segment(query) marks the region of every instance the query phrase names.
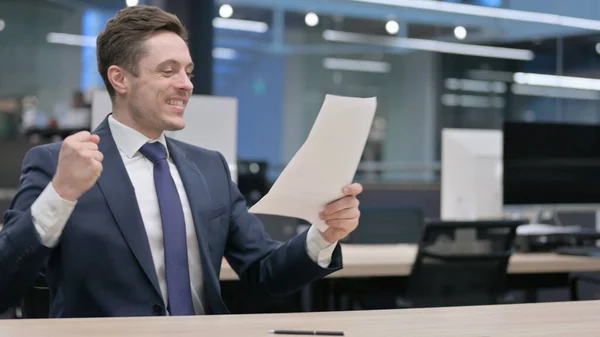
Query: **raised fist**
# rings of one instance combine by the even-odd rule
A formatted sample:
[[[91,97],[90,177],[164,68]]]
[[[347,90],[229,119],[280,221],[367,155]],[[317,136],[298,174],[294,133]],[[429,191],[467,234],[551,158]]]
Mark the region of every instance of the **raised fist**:
[[[57,169],[52,181],[53,187],[59,196],[65,200],[76,201],[87,191],[94,185],[101,174],[103,168],[102,166],[103,154],[98,151],[98,144],[100,140],[98,135],[94,135],[87,131],[81,131],[66,138],[63,142],[60,150]]]

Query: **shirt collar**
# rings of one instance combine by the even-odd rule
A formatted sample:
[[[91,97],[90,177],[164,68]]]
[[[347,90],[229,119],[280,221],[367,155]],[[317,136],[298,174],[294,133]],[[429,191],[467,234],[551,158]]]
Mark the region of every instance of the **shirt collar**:
[[[158,139],[154,140],[148,138],[138,131],[125,125],[114,118],[111,114],[108,118],[109,127],[116,145],[121,151],[125,153],[128,158],[132,158],[137,154],[139,150],[145,143],[149,143],[157,141],[165,146],[167,153],[167,158],[169,157],[169,153],[164,134],[162,132]]]

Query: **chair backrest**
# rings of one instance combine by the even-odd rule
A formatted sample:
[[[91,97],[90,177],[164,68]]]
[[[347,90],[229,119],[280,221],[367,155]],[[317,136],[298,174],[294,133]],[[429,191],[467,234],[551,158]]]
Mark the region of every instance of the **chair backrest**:
[[[415,207],[389,206],[361,206],[360,224],[350,236],[348,243],[368,244],[407,243],[418,243],[420,238],[424,219],[423,211],[419,208]]]
[[[526,222],[517,220],[479,221],[439,221],[426,221],[415,262],[407,286],[407,298],[413,307],[426,307],[495,304],[503,294],[508,263],[513,250],[517,227]]]

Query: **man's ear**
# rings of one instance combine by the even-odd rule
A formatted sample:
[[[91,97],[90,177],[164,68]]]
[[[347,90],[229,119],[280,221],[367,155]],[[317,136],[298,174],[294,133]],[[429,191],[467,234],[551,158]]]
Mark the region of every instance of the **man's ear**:
[[[129,84],[127,78],[126,73],[123,68],[113,65],[108,68],[107,74],[108,79],[112,85],[116,93],[123,94],[127,93],[129,89]]]

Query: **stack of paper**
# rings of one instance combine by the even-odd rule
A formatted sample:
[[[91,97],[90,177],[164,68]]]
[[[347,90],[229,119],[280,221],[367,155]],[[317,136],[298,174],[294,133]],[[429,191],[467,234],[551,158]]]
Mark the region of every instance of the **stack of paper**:
[[[319,214],[327,204],[343,197],[342,188],[352,183],[369,134],[376,109],[376,98],[358,98],[327,95],[317,118],[306,141],[294,156],[266,195],[248,211],[252,213],[278,215],[304,219],[322,231],[327,229],[326,223],[319,218]]]

